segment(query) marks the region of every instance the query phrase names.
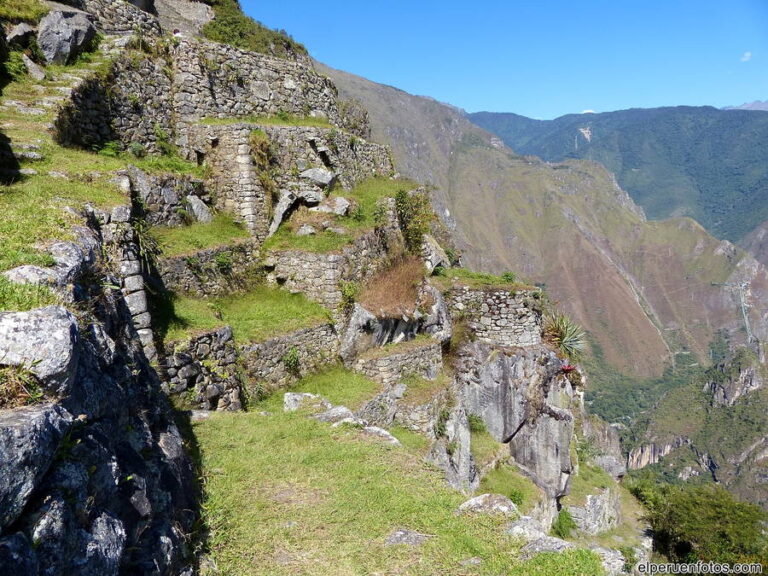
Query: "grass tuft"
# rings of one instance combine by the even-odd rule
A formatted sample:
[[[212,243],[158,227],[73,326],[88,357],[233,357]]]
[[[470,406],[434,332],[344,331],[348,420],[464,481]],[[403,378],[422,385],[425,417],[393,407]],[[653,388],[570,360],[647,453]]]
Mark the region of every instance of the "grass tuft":
[[[330,317],[328,312],[320,305],[310,301],[303,294],[291,294],[286,291],[264,286],[260,286],[248,292],[215,299],[199,299],[183,296],[177,296],[164,303],[162,307],[167,309],[166,317],[158,320],[158,331],[165,341],[179,340],[226,325],[231,325],[235,337],[240,343],[260,341],[282,334],[328,322]]]
[[[34,284],[18,284],[10,281],[3,276],[0,276],[0,311],[26,311],[59,303],[59,299],[47,286]]]
[[[326,118],[307,116],[297,116],[285,113],[272,116],[255,116],[251,115],[239,117],[213,118],[212,117],[200,119],[200,123],[206,125],[224,125],[245,123],[249,124],[270,125],[289,126],[310,127],[331,128],[333,127]]]
[[[167,227],[161,226],[153,227],[151,231],[161,250],[163,256],[169,257],[193,254],[201,250],[228,245],[235,241],[250,238],[249,233],[229,215],[224,213],[217,213],[211,223],[196,222],[188,226],[176,227]]]
[[[3,0],[0,4],[0,20],[3,20],[15,23],[21,22],[36,23],[50,10],[39,0]]]

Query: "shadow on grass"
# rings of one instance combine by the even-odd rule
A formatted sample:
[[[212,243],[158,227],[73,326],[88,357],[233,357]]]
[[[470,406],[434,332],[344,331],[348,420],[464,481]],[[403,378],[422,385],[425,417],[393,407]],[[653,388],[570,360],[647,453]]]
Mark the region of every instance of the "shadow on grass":
[[[0,185],[9,185],[17,181],[22,177],[19,171],[21,167],[12,150],[11,141],[4,133],[0,132]]]

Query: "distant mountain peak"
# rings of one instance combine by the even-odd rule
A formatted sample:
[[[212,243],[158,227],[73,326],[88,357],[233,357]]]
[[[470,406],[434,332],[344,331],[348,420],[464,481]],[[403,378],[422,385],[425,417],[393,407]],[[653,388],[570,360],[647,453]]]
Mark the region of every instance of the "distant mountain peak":
[[[768,100],[762,101],[757,100],[750,103],[745,103],[741,105],[737,106],[730,106],[723,108],[726,110],[751,110],[768,111]]]

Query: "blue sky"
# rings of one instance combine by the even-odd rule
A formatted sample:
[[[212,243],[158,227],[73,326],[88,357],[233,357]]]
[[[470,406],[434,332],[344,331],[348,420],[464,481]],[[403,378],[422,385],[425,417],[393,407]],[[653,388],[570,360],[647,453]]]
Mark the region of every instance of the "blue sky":
[[[416,94],[427,95],[470,111],[507,111],[544,119],[586,110],[605,111],[629,108],[674,105],[736,105],[755,100],[768,100],[768,0],[591,0],[423,1],[357,2],[305,1],[264,2],[240,0],[246,13],[270,27],[284,29],[308,48],[313,57],[329,65]]]

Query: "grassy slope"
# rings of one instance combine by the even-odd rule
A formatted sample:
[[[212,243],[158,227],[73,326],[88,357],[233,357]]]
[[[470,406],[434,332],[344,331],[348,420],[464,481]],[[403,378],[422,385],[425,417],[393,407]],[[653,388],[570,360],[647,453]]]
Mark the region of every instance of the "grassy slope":
[[[162,251],[162,256],[169,257],[192,254],[201,250],[227,245],[251,237],[244,228],[236,223],[230,215],[223,213],[218,213],[211,223],[196,222],[188,226],[174,227],[157,226],[152,229],[152,233]]]
[[[716,236],[736,241],[768,217],[765,188],[768,177],[768,150],[757,144],[768,138],[768,115],[754,111],[724,111],[709,107],[675,107],[642,110],[638,109],[587,115],[569,115],[550,121],[535,121],[512,114],[478,113],[469,117],[479,125],[500,135],[508,145],[520,153],[534,154],[551,161],[560,161],[571,156],[600,162],[617,174],[620,183],[653,219],[684,215],[694,217]],[[578,135],[578,149],[574,142],[579,129],[588,126],[592,129],[591,143]]]
[[[239,343],[260,341],[306,327],[314,326],[329,321],[329,315],[321,306],[308,300],[301,294],[291,294],[287,291],[261,286],[246,293],[238,293],[226,297],[208,300],[185,297],[177,297],[169,304],[168,317],[161,322],[164,326],[159,328],[166,341],[179,340],[226,324],[231,326]]]
[[[453,513],[465,497],[447,487],[440,472],[423,461],[420,445],[411,438],[398,448],[364,436],[355,428],[334,428],[300,414],[283,414],[280,394],[256,407],[268,413],[216,415],[194,426],[205,470],[205,517],[211,530],[210,553],[222,574],[242,576],[261,574],[347,575],[384,573],[395,575],[545,574],[584,575],[601,574],[598,560],[589,553],[578,551],[561,555],[545,555],[523,564],[516,558],[520,543],[503,534],[504,520],[498,517],[458,516]],[[374,394],[378,386],[365,379],[337,368],[301,381],[295,390],[321,392],[335,402],[355,406]],[[412,529],[431,536],[422,547],[385,546],[385,538],[397,529]],[[483,561],[479,566],[460,564],[475,556]]]

